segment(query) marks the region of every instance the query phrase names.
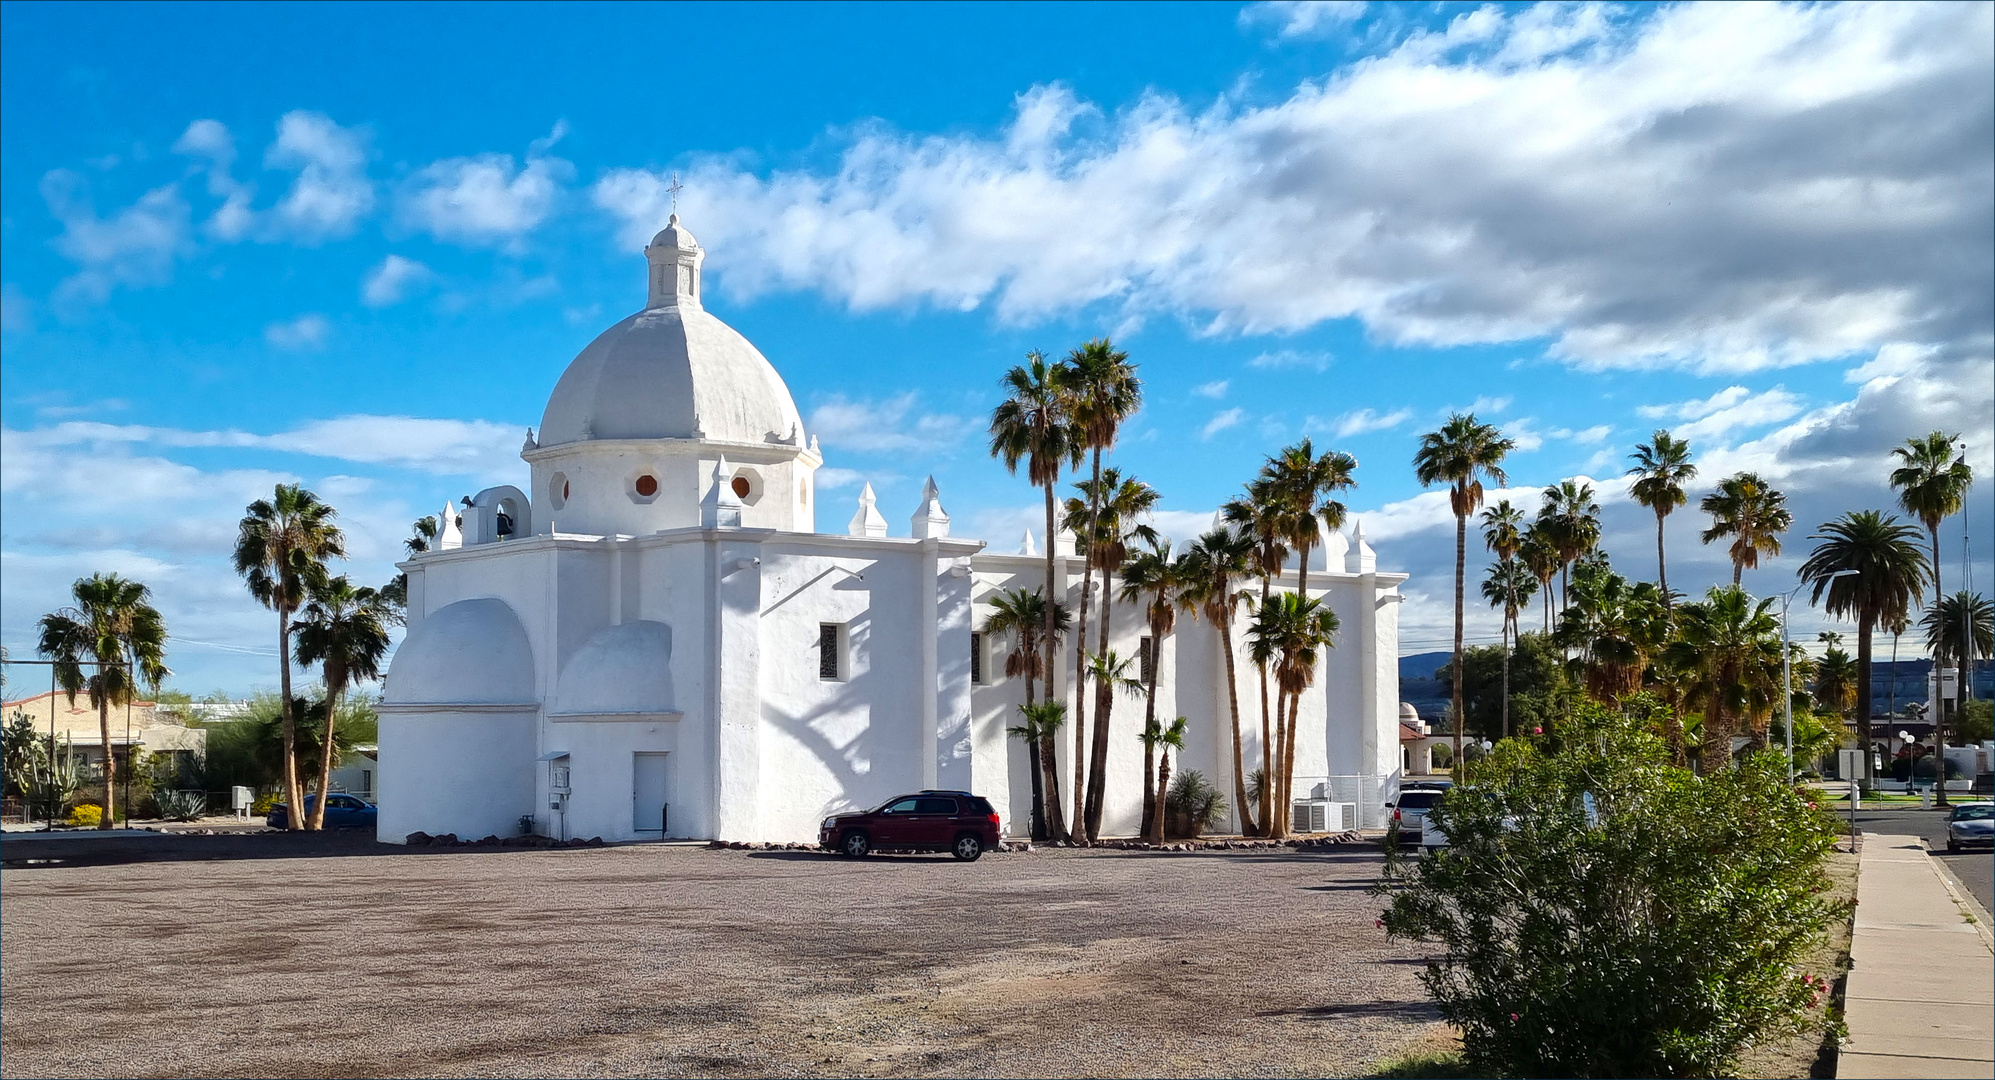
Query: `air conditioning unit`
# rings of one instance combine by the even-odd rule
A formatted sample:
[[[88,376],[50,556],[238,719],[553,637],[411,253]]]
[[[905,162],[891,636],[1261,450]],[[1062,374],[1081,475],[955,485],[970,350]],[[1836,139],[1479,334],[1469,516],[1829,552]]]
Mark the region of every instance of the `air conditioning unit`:
[[[1292,805],[1292,826],[1295,831],[1315,833],[1354,831],[1357,827],[1356,803],[1338,802],[1323,799],[1297,800]]]

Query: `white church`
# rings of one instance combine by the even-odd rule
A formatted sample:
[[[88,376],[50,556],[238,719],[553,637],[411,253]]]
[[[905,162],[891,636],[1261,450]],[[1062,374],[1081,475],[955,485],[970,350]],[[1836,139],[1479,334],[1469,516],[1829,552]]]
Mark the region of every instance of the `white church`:
[[[530,487],[492,487],[445,515],[442,543],[408,562],[408,631],[387,675],[380,712],[380,839],[397,843],[416,831],[473,838],[530,831],[562,838],[814,841],[821,818],[922,788],[966,789],[990,799],[1010,836],[1029,831],[1031,786],[1024,744],[1005,735],[1024,699],[1024,683],[1001,676],[1009,643],[980,632],[998,592],[1043,586],[1044,562],[1028,534],[1019,553],[991,553],[982,541],[955,536],[932,480],[903,528],[888,522],[867,485],[841,532],[820,532],[814,475],[824,461],[779,373],[750,342],[701,306],[703,250],[676,217],[649,244],[646,306],[602,333],[565,369],[524,452]],[[1308,587],[1333,607],[1343,627],[1302,704],[1294,791],[1342,816],[1328,827],[1376,825],[1399,780],[1398,573],[1381,573],[1361,536],[1327,535],[1313,554]],[[1190,718],[1188,744],[1174,768],[1199,770],[1232,799],[1224,656],[1210,624],[1184,618],[1156,650],[1159,716]],[[1142,791],[1141,702],[1122,699],[1113,714],[1104,834],[1136,834]],[[1235,634],[1248,768],[1258,759],[1259,692],[1241,633]],[[1117,605],[1111,647],[1136,656],[1147,630],[1135,605]],[[1078,606],[1082,567],[1069,540],[1056,539],[1062,595]],[[1062,793],[1070,801],[1072,735],[1061,739]]]

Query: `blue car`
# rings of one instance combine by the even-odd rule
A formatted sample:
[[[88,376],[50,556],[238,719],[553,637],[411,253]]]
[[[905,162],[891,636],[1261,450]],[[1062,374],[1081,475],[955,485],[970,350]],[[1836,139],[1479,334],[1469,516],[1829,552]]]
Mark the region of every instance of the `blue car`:
[[[375,829],[378,811],[375,806],[357,797],[342,793],[333,793],[328,800],[323,824],[326,829],[349,828]],[[272,808],[267,818],[267,824],[273,828],[286,828],[288,821],[288,805],[278,804]],[[306,796],[307,814],[315,806],[318,798],[316,794]]]

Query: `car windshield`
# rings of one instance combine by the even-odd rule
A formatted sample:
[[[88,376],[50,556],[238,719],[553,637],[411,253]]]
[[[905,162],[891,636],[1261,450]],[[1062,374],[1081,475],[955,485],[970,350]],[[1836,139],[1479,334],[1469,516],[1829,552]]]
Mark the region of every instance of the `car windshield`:
[[[1956,808],[1952,816],[1954,821],[1981,820],[1995,818],[1995,804],[1982,803],[1962,805]]]
[[[1442,792],[1427,790],[1403,791],[1398,805],[1402,809],[1429,809],[1438,803],[1442,797]]]

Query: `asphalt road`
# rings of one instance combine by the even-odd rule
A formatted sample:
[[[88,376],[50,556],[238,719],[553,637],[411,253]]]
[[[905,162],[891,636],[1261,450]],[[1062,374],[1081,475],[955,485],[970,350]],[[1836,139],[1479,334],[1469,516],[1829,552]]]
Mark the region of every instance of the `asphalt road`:
[[[1995,853],[1980,851],[1950,855],[1946,853],[1946,821],[1948,810],[1895,809],[1863,810],[1855,814],[1858,827],[1868,832],[1917,836],[1925,838],[1933,852],[1973,894],[1985,910],[1995,911]]]

